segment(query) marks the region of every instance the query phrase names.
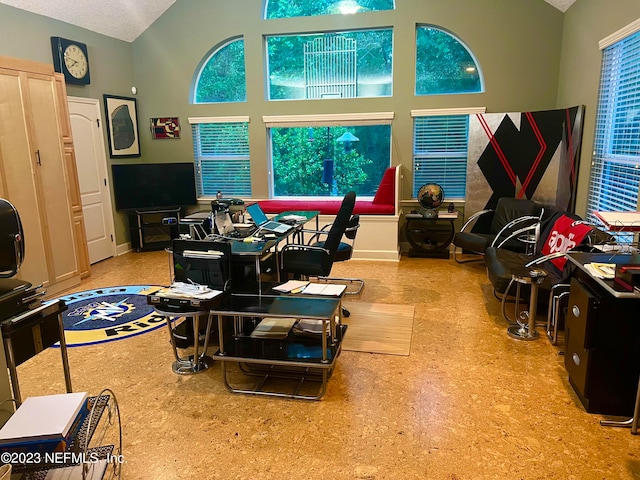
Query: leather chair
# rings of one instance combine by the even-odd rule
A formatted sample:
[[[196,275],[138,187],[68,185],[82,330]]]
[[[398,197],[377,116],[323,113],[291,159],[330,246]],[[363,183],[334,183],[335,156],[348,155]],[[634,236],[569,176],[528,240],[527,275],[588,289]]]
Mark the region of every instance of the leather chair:
[[[500,197],[495,209],[486,209],[475,213],[465,222],[460,231],[455,234],[453,241],[454,246],[453,255],[455,261],[459,263],[481,260],[488,247],[497,245],[513,251],[525,252],[527,248],[527,243],[513,236],[514,232],[520,231],[524,234],[527,228],[538,223],[544,210],[541,206],[530,200],[505,197]],[[472,253],[471,257],[461,257],[458,253],[458,248],[463,253]]]
[[[504,315],[505,303],[510,293],[513,272],[525,268],[542,268],[546,274],[544,280],[538,287],[541,294],[537,297],[542,300],[548,298],[547,313],[547,334],[553,345],[557,342],[558,330],[562,326],[563,314],[562,302],[568,296],[569,280],[573,272],[574,268],[570,262],[565,262],[560,268],[553,261],[559,253],[547,254],[542,250],[554,233],[554,229],[557,221],[564,216],[574,220],[574,224],[585,224],[579,216],[565,211],[553,211],[547,210],[547,214],[540,224],[529,227],[540,230],[533,254],[527,254],[493,246],[487,248],[484,257],[488,277],[493,287],[494,294],[503,301],[502,309]],[[611,244],[615,243],[615,238],[594,226],[589,226],[590,230],[570,251],[594,251],[598,245]],[[521,296],[528,297],[529,293],[523,289]]]

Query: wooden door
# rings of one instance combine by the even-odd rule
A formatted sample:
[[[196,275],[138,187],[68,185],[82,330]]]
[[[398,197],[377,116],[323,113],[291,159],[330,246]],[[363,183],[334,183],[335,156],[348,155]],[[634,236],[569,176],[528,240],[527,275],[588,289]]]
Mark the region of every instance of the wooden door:
[[[84,216],[90,263],[92,264],[104,259],[115,256],[116,252],[114,227],[108,178],[104,136],[100,121],[100,105],[97,99],[69,97],[68,102],[73,135],[81,203]]]

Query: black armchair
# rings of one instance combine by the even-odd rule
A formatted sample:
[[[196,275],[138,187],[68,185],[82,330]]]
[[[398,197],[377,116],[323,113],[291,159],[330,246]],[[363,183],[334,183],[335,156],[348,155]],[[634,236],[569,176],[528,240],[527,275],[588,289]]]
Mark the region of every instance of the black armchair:
[[[500,197],[497,202],[496,208],[484,210],[474,213],[454,236],[453,242],[454,246],[453,257],[458,263],[462,263],[481,259],[488,247],[501,244],[502,248],[522,252],[526,251],[527,244],[513,237],[513,233],[520,230],[524,232],[526,228],[539,222],[544,209],[531,200],[506,197]],[[472,253],[472,257],[463,257],[458,254],[458,248],[463,253]]]
[[[563,211],[547,211],[547,216],[537,225],[529,227],[532,231],[536,229],[541,232],[536,237],[535,251],[530,255],[492,246],[487,249],[484,257],[488,277],[493,287],[495,295],[502,300],[502,314],[508,321],[505,306],[508,297],[512,296],[511,288],[514,284],[513,277],[514,272],[528,269],[543,268],[545,273],[544,280],[539,285],[540,299],[548,298],[547,313],[547,334],[553,345],[557,342],[558,330],[562,322],[562,304],[568,293],[568,281],[573,272],[572,264],[562,257],[563,253],[574,251],[594,251],[598,246],[615,243],[615,237],[593,226],[585,224],[579,216]],[[562,239],[566,237],[566,231],[559,231],[559,222],[565,220],[564,225],[573,229],[581,229],[580,233],[576,230],[578,241],[564,245]]]
[[[327,234],[325,240],[320,244],[309,245],[301,244],[286,244],[280,252],[280,270],[282,274],[298,278],[305,277],[325,277],[330,274],[335,257],[350,220],[355,204],[356,192],[350,192],[345,195],[335,220],[328,231],[302,230],[315,235]]]

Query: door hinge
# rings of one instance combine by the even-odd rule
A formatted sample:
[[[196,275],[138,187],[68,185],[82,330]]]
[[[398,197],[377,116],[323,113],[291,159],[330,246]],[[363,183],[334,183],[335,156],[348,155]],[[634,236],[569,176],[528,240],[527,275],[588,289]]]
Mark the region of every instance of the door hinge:
[[[100,126],[100,119],[96,119],[97,125],[99,129]]]
[[[106,179],[107,178],[103,179],[105,187],[106,185],[107,187],[107,183]]]
[[[114,235],[110,235],[110,236],[112,243],[114,241],[113,236]]]

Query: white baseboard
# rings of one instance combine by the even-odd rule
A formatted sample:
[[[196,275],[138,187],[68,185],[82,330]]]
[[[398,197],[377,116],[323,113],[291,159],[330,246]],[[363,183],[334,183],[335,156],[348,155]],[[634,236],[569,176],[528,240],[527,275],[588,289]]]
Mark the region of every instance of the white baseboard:
[[[131,242],[126,242],[128,243],[117,245],[116,248],[116,256],[119,256],[127,253],[131,251],[132,251]]]

